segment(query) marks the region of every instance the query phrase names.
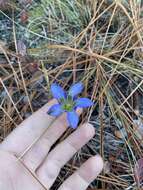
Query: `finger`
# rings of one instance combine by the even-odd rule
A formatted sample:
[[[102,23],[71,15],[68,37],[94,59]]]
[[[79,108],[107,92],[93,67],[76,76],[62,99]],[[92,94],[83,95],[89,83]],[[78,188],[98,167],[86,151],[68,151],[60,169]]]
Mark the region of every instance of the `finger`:
[[[95,132],[94,128],[92,125],[88,124],[85,124],[79,128],[73,133],[65,140],[58,145],[51,151],[46,159],[40,168],[36,172],[39,178],[44,185],[48,188],[50,188],[54,182],[60,171],[60,170],[80,148],[84,145],[94,136]]]
[[[63,114],[51,125],[47,131],[43,136],[44,137],[40,138],[38,142],[27,152],[23,158],[23,161],[28,168],[32,171],[35,171],[43,161],[47,155],[51,147],[59,138],[66,130],[68,125],[66,117],[66,114]],[[80,116],[81,110],[81,109],[76,111]]]
[[[0,147],[1,148],[5,150],[13,152],[19,154],[23,152],[34,140],[35,139],[47,128],[54,119],[54,118],[46,114],[47,111],[51,106],[52,105],[56,103],[56,100],[53,100],[51,101],[40,109],[27,119],[20,124],[3,142]]]
[[[57,102],[56,100],[52,100],[47,103],[47,104],[37,111],[31,116],[20,124],[0,145],[0,148],[4,150],[12,152],[19,155],[33,143],[33,141],[41,135],[55,119],[56,118],[49,116],[51,115],[47,115],[47,112],[50,107]]]
[[[77,171],[64,182],[58,190],[70,190],[75,189],[82,190],[86,190],[89,185],[98,175],[101,171],[103,167],[103,161],[101,157],[99,156],[94,156],[89,159],[82,165],[78,171]]]

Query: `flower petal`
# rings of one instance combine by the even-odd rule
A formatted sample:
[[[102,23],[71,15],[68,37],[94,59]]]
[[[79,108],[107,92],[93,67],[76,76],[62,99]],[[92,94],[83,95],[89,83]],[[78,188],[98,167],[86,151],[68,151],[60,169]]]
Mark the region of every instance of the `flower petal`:
[[[80,98],[76,100],[75,103],[75,107],[77,107],[84,108],[89,107],[93,105],[93,102],[88,98]]]
[[[61,88],[58,84],[54,83],[51,85],[51,91],[53,95],[53,97],[59,100],[65,98],[65,93],[63,89],[62,90],[62,86]]]
[[[77,83],[72,86],[71,87],[69,90],[68,94],[73,97],[74,97],[82,92],[82,91],[84,87],[82,83],[80,82],[78,83]]]
[[[49,115],[57,117],[57,116],[61,115],[61,114],[63,111],[60,104],[56,104],[52,106],[51,106],[48,111],[47,114],[49,114]]]
[[[79,118],[76,112],[74,111],[70,112],[67,112],[67,117],[70,127],[74,129],[77,127],[79,120]]]

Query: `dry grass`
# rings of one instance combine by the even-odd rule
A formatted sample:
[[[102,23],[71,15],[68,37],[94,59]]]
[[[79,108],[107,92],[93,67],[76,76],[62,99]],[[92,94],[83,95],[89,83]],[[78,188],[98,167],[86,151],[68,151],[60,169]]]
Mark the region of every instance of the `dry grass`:
[[[67,89],[75,81],[82,81],[85,85],[84,95],[92,98],[95,102],[95,106],[83,114],[82,121],[88,120],[96,127],[96,135],[94,139],[77,154],[74,156],[73,160],[64,167],[55,184],[54,189],[56,189],[69,174],[78,167],[81,162],[93,154],[100,153],[104,159],[106,163],[105,169],[96,182],[93,182],[90,188],[105,189],[116,189],[123,190],[139,189],[134,179],[133,169],[137,159],[143,157],[143,137],[137,125],[135,125],[135,120],[142,120],[143,116],[143,40],[143,9],[141,1],[134,0],[126,1],[119,0],[111,1],[92,1],[88,0],[82,1],[78,0],[76,6],[68,1],[49,1],[46,10],[47,17],[41,16],[48,19],[40,23],[40,12],[34,20],[33,15],[35,9],[38,9],[36,1],[26,9],[29,11],[29,25],[24,25],[19,22],[17,11],[21,11],[21,8],[15,4],[13,6],[12,16],[4,11],[0,10],[2,18],[7,19],[11,24],[11,41],[4,43],[3,38],[0,44],[0,91],[0,132],[2,140],[24,119],[47,102],[50,98],[49,86],[55,80]],[[28,35],[29,43],[27,46],[27,55],[21,56],[17,45],[18,40],[21,40],[21,35]],[[70,11],[64,12],[66,5]],[[68,23],[73,23],[74,26],[68,26]],[[36,22],[38,27],[33,28]],[[46,0],[41,1],[45,5]],[[22,30],[27,32],[22,34]],[[74,6],[72,10],[70,6]],[[79,12],[83,7],[83,11]],[[21,28],[18,31],[17,27]],[[42,32],[48,30],[48,32]]]

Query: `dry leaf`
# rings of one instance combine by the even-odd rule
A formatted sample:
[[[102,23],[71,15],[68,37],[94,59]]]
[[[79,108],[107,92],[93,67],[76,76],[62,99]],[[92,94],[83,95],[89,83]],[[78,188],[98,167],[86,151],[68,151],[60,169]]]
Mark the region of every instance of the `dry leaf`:
[[[31,80],[30,78],[30,82],[33,86],[37,87],[36,86],[40,84],[44,81],[44,79],[43,75],[41,71],[38,71],[33,74]]]
[[[4,10],[9,9],[10,5],[10,0],[0,0],[0,9]]]
[[[123,128],[119,130],[115,130],[114,135],[115,133],[115,135],[118,139],[122,139],[127,136],[127,134],[125,128]]]
[[[36,62],[29,63],[27,67],[27,70],[32,74],[38,71],[38,67],[39,67],[37,62],[35,61]]]
[[[139,187],[143,187],[143,158],[139,159],[135,165],[134,172],[136,182]]]
[[[27,23],[29,16],[28,17],[28,12],[25,10],[24,10],[21,12],[20,19],[23,24]]]
[[[111,169],[111,163],[107,161],[105,161],[104,164],[104,172],[105,174],[109,174]]]
[[[121,132],[118,130],[117,130],[114,132],[116,137],[120,139],[122,139],[123,138]]]
[[[0,53],[2,53],[4,52],[2,51],[7,49],[6,46],[6,42],[5,42],[1,40],[0,41]]]
[[[142,140],[143,138],[143,121],[140,119],[136,120],[134,120],[134,129],[135,133],[140,140]]]
[[[19,3],[22,5],[27,5],[32,3],[32,0],[19,0]]]
[[[21,56],[25,56],[27,53],[27,49],[25,44],[22,40],[18,40],[17,45],[18,52]]]

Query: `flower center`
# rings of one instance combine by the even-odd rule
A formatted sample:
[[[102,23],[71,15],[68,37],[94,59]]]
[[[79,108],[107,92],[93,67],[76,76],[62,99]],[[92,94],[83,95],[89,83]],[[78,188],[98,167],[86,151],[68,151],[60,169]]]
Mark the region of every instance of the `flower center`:
[[[62,99],[60,100],[62,107],[63,110],[68,112],[73,111],[75,104],[75,102],[74,102],[72,97],[68,95],[66,99]]]
[[[72,111],[73,109],[73,104],[68,103],[64,103],[66,104],[63,104],[62,109],[66,111]]]

